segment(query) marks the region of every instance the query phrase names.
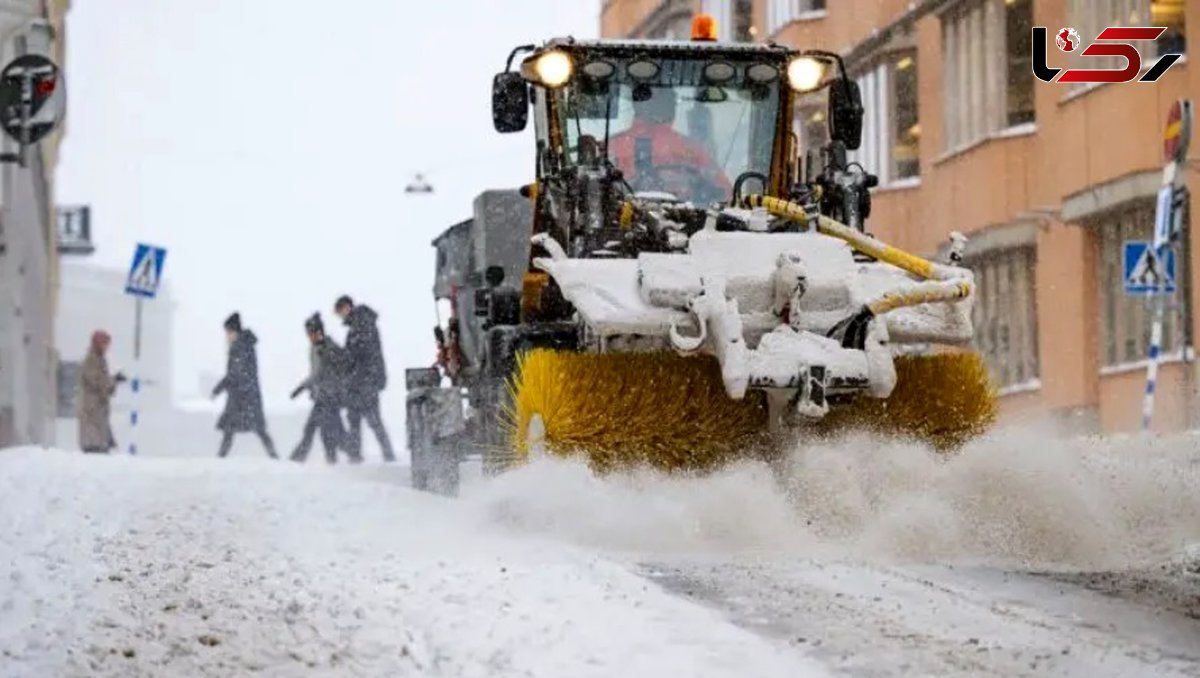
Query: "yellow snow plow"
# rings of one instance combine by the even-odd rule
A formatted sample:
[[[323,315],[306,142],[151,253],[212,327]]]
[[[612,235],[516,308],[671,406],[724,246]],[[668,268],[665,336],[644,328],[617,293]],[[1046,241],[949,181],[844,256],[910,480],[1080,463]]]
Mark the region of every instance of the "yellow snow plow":
[[[493,84],[493,119],[498,132],[521,131],[533,110],[538,180],[522,190],[532,214],[506,230],[523,238],[519,268],[500,261],[496,241],[473,249],[477,285],[470,297],[474,354],[465,358],[463,384],[478,413],[496,412],[505,435],[486,444],[485,467],[499,471],[539,450],[556,455],[585,455],[598,471],[643,465],[668,471],[705,471],[746,456],[772,455],[782,434],[821,435],[854,427],[922,440],[939,450],[950,450],[986,430],[995,418],[995,396],[980,356],[970,350],[975,282],[971,271],[958,265],[964,239],[957,237],[945,261],[933,261],[892,247],[867,234],[871,189],[878,181],[850,155],[862,142],[862,95],[837,54],[769,45],[723,44],[710,39],[711,19],[697,21],[695,40],[666,42],[557,39],[516,49]],[[798,96],[820,90],[828,93],[828,144],[802,153],[791,125]]]
[[[995,418],[995,397],[980,355],[961,351],[892,356],[895,339],[941,340],[952,345],[969,339],[969,305],[975,288],[968,270],[930,262],[893,248],[820,214],[808,241],[803,248],[788,239],[759,236],[749,249],[768,249],[777,266],[740,265],[753,259],[738,248],[751,242],[709,234],[711,245],[694,234],[700,257],[712,246],[724,263],[706,273],[728,281],[732,267],[741,294],[703,288],[700,275],[688,304],[689,317],[659,322],[671,350],[588,352],[535,350],[522,356],[513,384],[510,444],[522,459],[533,447],[560,454],[585,453],[599,470],[642,464],[666,470],[709,470],[731,460],[771,451],[765,433],[782,430],[788,419],[802,418],[810,435],[857,428],[923,440],[941,451],[955,448],[983,431]],[[656,292],[653,265],[639,268],[636,281],[622,280],[620,269],[597,262],[597,270],[586,285],[570,285],[566,294],[581,315],[597,319],[590,327],[604,327],[605,321],[590,313],[594,294],[611,305],[622,287],[639,287],[648,299]],[[741,202],[786,220],[810,221],[801,205],[754,194]],[[875,260],[856,264],[847,255],[837,262],[837,240]],[[671,267],[690,267],[689,253],[672,255]],[[629,318],[643,318],[654,312],[648,308],[625,308]],[[770,299],[774,310],[754,312],[749,305]],[[679,330],[676,322],[698,329],[692,337]],[[804,266],[806,253],[822,261],[811,268]],[[537,265],[554,273],[555,261],[538,261]],[[673,280],[686,277],[673,269]]]

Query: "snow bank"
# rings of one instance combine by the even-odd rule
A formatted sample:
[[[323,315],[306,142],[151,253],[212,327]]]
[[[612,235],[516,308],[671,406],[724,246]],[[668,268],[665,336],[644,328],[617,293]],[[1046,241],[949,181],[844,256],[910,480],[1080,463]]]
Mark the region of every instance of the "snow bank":
[[[214,460],[99,457],[28,449],[0,451],[0,562],[9,567],[0,586],[0,648],[5,676],[265,675],[630,676],[777,676],[824,675],[806,659],[724,621],[716,612],[681,601],[607,559],[549,541],[498,534],[494,520],[455,502],[413,492],[358,469],[324,469],[254,459]]]

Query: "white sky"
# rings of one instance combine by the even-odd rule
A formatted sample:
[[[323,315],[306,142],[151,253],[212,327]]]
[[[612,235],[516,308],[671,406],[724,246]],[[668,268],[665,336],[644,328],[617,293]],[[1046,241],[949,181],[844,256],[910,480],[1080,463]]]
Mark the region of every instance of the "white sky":
[[[432,237],[470,214],[472,197],[487,187],[515,187],[533,178],[532,132],[502,137],[490,127],[490,82],[513,47],[558,35],[594,36],[598,32],[599,0],[338,0],[76,0],[67,28],[68,133],[58,174],[58,202],[92,204],[97,264],[126,268],[138,240],[169,247],[164,274],[178,303],[175,328],[175,389],[190,394],[200,372],[224,370],[223,319],[235,309],[260,337],[260,360],[267,399],[282,398],[308,370],[303,319],[318,309],[333,327],[332,301],[343,292],[379,310],[390,374],[389,409],[403,408],[403,366],[433,363]],[[433,196],[405,196],[403,188],[416,172],[426,172],[439,191]],[[110,325],[118,329],[128,321],[123,315]]]

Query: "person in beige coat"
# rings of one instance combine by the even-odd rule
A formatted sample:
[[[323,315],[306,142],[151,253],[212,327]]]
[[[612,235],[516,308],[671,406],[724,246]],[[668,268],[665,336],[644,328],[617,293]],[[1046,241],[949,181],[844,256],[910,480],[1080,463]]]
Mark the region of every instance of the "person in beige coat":
[[[110,375],[106,357],[107,350],[111,344],[111,336],[103,330],[97,330],[92,336],[88,353],[81,366],[77,417],[79,424],[79,445],[86,453],[107,453],[116,447],[110,420],[110,403],[117,386],[126,379],[122,374]]]

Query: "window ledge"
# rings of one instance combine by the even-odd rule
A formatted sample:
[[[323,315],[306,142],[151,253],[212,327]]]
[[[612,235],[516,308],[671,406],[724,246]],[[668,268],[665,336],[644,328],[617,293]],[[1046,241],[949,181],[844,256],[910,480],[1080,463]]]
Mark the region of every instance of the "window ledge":
[[[775,38],[778,34],[793,24],[812,22],[828,18],[828,9],[821,10],[813,10],[802,12],[780,23],[769,35],[771,39]]]
[[[901,179],[898,179],[877,187],[873,192],[880,193],[907,190],[918,188],[922,185],[922,180],[920,176],[914,176]]]
[[[1001,129],[945,152],[934,161],[934,165],[939,165],[993,141],[1031,136],[1038,132],[1037,122],[1031,122],[1012,126]]]
[[[1114,376],[1132,372],[1145,371],[1149,365],[1149,359],[1144,359],[1137,361],[1120,363],[1115,365],[1105,366],[1100,369],[1100,376]],[[1186,363],[1184,351],[1175,351],[1171,353],[1161,355],[1158,361],[1159,365],[1179,363]]]
[[[1042,387],[1042,383],[1039,378],[1026,381],[997,389],[997,396],[1002,397],[1007,396],[1041,391]]]
[[[1071,89],[1059,99],[1058,105],[1062,106],[1066,105],[1095,91],[1109,85],[1118,84],[1144,84],[1135,82],[1129,83],[1093,83],[1087,84],[1075,89]],[[1179,60],[1172,65],[1172,69],[1179,66],[1185,66],[1188,62],[1188,55],[1184,54]],[[1149,71],[1158,60],[1157,58],[1149,65],[1144,65],[1139,72],[1139,77]]]
[[[1029,122],[1011,126],[993,133],[990,137],[992,139],[1000,139],[1013,138],[1034,135],[1038,130],[1037,122]]]

